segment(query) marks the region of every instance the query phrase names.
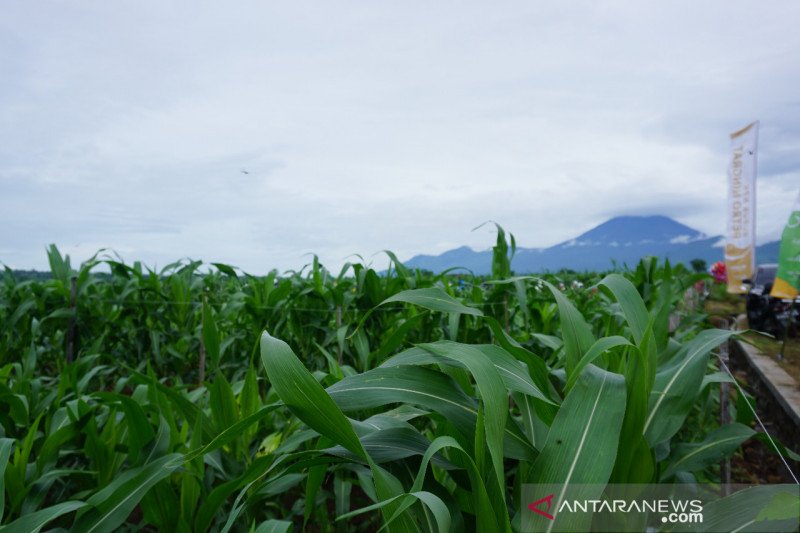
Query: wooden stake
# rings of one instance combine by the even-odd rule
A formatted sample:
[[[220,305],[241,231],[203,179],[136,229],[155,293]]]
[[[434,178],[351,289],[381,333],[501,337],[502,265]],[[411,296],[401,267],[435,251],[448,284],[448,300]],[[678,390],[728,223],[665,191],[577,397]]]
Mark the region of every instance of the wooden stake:
[[[720,425],[724,426],[731,423],[729,408],[730,396],[729,384],[723,381],[720,385]],[[730,494],[731,473],[730,466],[730,459],[727,458],[720,462],[720,468],[722,488],[723,494],[726,496]],[[726,342],[719,346],[721,360],[727,367],[729,359],[729,343]],[[727,320],[724,327],[728,327]]]

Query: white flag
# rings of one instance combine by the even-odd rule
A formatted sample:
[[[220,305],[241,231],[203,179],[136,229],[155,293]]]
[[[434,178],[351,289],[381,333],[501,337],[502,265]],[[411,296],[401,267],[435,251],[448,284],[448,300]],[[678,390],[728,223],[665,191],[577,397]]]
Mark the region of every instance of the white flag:
[[[728,280],[728,293],[743,293],[742,279],[752,278],[755,268],[756,175],[758,132],[759,123],[757,121],[731,135],[731,158],[728,170],[728,217],[725,252],[725,258]]]

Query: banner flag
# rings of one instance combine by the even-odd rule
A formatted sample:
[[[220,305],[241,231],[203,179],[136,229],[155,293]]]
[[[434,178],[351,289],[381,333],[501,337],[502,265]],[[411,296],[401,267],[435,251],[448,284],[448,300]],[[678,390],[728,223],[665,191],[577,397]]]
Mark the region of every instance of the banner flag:
[[[790,299],[795,299],[800,291],[800,193],[798,196],[783,232],[780,248],[778,267],[775,280],[770,295],[777,298]]]
[[[732,153],[728,173],[728,218],[725,251],[725,261],[728,279],[728,293],[744,293],[743,279],[752,278],[755,268],[755,251],[756,189],[755,185],[756,173],[758,133],[759,122],[757,121],[730,135]]]

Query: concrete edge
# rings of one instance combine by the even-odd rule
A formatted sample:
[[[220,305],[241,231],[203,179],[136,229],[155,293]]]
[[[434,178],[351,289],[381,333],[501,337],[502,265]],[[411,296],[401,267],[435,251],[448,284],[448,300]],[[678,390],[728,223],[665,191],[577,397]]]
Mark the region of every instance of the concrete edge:
[[[738,347],[738,351],[742,354],[751,368],[758,374],[758,378],[763,382],[787,416],[800,428],[800,385],[787,373],[772,358],[761,353],[753,346],[738,339],[733,339],[734,344]]]

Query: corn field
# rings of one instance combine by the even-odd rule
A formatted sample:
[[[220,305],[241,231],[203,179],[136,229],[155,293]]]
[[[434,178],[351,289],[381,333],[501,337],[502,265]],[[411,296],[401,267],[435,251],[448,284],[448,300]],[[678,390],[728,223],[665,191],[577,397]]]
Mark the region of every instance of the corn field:
[[[752,412],[736,404],[732,424],[719,425],[719,384],[732,379],[719,370],[713,352],[734,333],[709,327],[700,311],[684,306],[684,291],[705,276],[647,258],[634,268],[609,274],[564,272],[539,276],[514,276],[510,267],[515,243],[499,226],[491,276],[479,278],[459,269],[439,275],[409,270],[389,252],[390,269],[382,273],[363,263],[347,264],[335,275],[315,260],[299,272],[251,276],[228,265],[182,261],[156,271],[109,256],[97,256],[76,268],[52,246],[48,252],[52,275],[47,280],[23,280],[6,268],[0,287],[0,515],[4,531],[35,532],[47,527],[78,531],[377,531],[519,531],[524,484],[719,483],[719,461],[734,454],[746,440],[765,436],[752,427]],[[734,500],[706,516],[724,525]]]

